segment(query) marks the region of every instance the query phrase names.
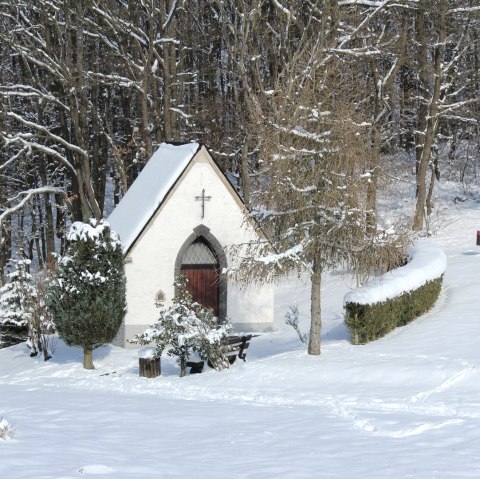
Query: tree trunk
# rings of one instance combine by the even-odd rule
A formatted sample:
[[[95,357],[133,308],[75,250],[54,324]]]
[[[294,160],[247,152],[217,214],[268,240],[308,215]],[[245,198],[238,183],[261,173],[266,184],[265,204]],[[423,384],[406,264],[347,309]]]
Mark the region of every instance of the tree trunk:
[[[249,208],[250,206],[250,179],[249,175],[248,152],[248,144],[249,146],[248,138],[245,138],[242,150],[241,165],[241,181],[243,193],[243,197],[246,207]]]
[[[92,350],[90,349],[85,349],[84,347],[84,352],[83,367],[86,369],[95,369],[93,362],[93,357]]]
[[[428,107],[428,115],[425,122],[425,129],[423,135],[423,143],[417,146],[417,152],[420,147],[421,153],[417,171],[417,199],[413,227],[415,231],[421,230],[424,224],[427,194],[426,179],[426,175],[428,167],[432,154],[432,149],[437,134],[439,121],[438,114],[438,108],[441,95],[442,83],[444,79],[442,72],[443,65],[442,61],[446,35],[446,22],[445,18],[447,9],[447,2],[444,0],[440,3],[439,10],[439,15],[438,40],[435,47],[434,62],[434,76],[433,89]],[[420,43],[426,42],[425,38]],[[422,19],[420,24],[426,20]]]
[[[321,325],[321,281],[322,269],[320,265],[320,261],[317,255],[314,259],[311,276],[311,323],[308,348],[308,354],[315,355],[320,355]]]
[[[182,357],[180,360],[180,377],[185,377],[186,375],[187,362]]]
[[[437,166],[437,159],[435,158],[431,164],[431,174],[430,183],[426,199],[426,213],[428,218],[431,214],[433,209],[433,192],[434,188],[435,180],[436,179],[438,174],[439,174]]]
[[[55,232],[53,208],[54,202],[50,201],[50,193],[43,194],[44,201],[45,219],[45,224],[46,228],[45,233],[45,242],[46,250],[44,256],[47,266],[52,265],[54,261],[52,255],[55,251]],[[44,157],[40,163],[39,173],[41,180],[42,186],[48,186],[47,165],[47,161]]]

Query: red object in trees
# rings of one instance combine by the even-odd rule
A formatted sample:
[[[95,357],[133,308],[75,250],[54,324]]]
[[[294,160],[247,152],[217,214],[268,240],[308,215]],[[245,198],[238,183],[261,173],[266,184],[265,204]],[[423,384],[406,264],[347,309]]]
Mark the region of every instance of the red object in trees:
[[[480,246],[480,231],[477,231],[477,240],[476,244]]]

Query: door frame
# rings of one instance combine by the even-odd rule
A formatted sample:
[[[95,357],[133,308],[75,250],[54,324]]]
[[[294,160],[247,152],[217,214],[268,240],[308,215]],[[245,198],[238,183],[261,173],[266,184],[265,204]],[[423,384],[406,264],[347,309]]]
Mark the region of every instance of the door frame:
[[[176,258],[174,275],[175,279],[180,273],[183,256],[192,243],[196,240],[202,238],[212,250],[217,258],[219,267],[218,301],[218,316],[221,321],[225,320],[227,316],[227,294],[228,284],[226,275],[221,272],[227,269],[227,257],[220,243],[205,225],[199,225],[193,229],[193,233],[186,239],[179,251]]]

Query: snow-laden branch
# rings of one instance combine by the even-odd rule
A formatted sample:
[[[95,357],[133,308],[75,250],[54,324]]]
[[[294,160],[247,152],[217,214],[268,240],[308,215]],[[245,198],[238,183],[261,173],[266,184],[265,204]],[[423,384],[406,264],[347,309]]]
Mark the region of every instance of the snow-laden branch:
[[[445,115],[443,116],[445,120],[449,120],[457,122],[469,123],[473,125],[475,125],[479,122],[476,118],[472,117],[473,118],[459,116],[457,115]]]
[[[97,72],[88,71],[87,74],[90,78],[94,78],[98,80],[101,80],[102,84],[109,85],[116,85],[124,87],[129,88],[133,87],[143,94],[143,90],[136,81],[130,79],[117,74],[104,74]],[[139,71],[143,70],[143,68],[131,62],[136,66]]]
[[[34,142],[28,142],[22,139],[21,142],[26,146],[30,148],[35,149],[43,153],[48,156],[57,160],[68,168],[74,173],[76,173],[74,166],[69,162],[67,158],[60,153],[54,149],[44,145]]]
[[[344,36],[336,49],[337,53],[338,52],[342,51],[344,46],[356,37],[356,36],[370,21],[374,17],[388,5],[393,0],[385,0],[381,1],[375,1],[373,7],[375,7],[375,10],[364,18],[364,19],[351,33]],[[351,4],[355,3],[352,0]]]
[[[14,47],[17,51],[19,55],[27,59],[42,69],[44,69],[50,73],[51,73],[53,77],[57,78],[64,82],[66,81],[65,74],[63,67],[54,61],[47,54],[40,49],[36,48],[29,48],[31,47],[15,44]],[[43,57],[43,60],[33,55],[33,52],[37,54],[41,57]]]
[[[170,10],[166,19],[163,25],[162,24],[162,29],[165,30],[169,25],[172,19],[174,14],[177,7],[177,0],[174,0]]]
[[[4,85],[0,86],[0,96],[5,96],[26,97],[30,98],[33,97],[37,97],[56,104],[66,111],[70,110],[68,106],[62,102],[57,98],[50,93],[46,93],[39,90],[29,85],[25,85],[19,84],[17,85],[6,86]]]
[[[277,0],[273,0],[273,2],[278,9],[280,10],[290,18],[292,18],[294,22],[295,21],[297,20],[296,18],[289,9],[284,6]]]
[[[470,7],[463,7],[452,9],[451,9],[446,13],[448,14],[467,13],[467,14],[472,13],[476,13],[480,12],[480,6],[474,6]]]
[[[5,169],[12,163],[15,161],[24,154],[28,152],[28,147],[24,147],[18,152],[4,163],[0,165],[0,172]]]
[[[171,43],[175,45],[180,45],[180,41],[174,38],[160,38],[162,39],[155,40],[154,45],[162,44],[167,43]]]
[[[312,185],[302,188],[295,185],[290,177],[286,177],[286,179],[291,188],[295,191],[299,193],[305,194],[310,193],[317,191],[317,187],[314,185]]]
[[[30,141],[35,135],[28,133],[19,133],[14,136],[6,136],[5,139],[6,146],[17,143],[21,143],[24,147],[12,157],[0,166],[0,172],[16,160],[23,154],[30,154],[32,149],[35,149],[56,160],[68,168],[75,174],[76,170],[66,157],[56,150],[45,145]]]
[[[137,27],[133,24],[118,17],[114,17],[107,12],[104,8],[100,8],[95,5],[92,8],[93,12],[97,13],[113,31],[120,31],[126,33],[138,41],[138,42],[142,47],[146,47],[148,44],[148,40],[147,36],[144,31]]]
[[[348,49],[338,48],[334,48],[330,49],[330,52],[337,53],[345,55],[349,55],[357,57],[361,57],[376,56],[382,55],[382,51],[377,49],[373,50],[368,47],[363,47],[359,48],[354,48]]]
[[[274,210],[270,210],[263,208],[251,211],[251,215],[259,221],[271,220],[277,217],[292,215],[300,213],[311,210],[316,207],[312,205],[308,205],[301,208],[296,208],[285,210],[280,211]]]
[[[480,98],[474,98],[467,100],[449,104],[441,105],[440,104],[438,108],[439,110],[439,115],[445,115],[446,112],[451,112],[464,106],[480,102]]]
[[[46,135],[50,139],[61,144],[66,148],[76,153],[80,154],[83,158],[88,158],[87,152],[81,148],[68,142],[62,138],[52,133],[46,128],[36,123],[31,122],[27,120],[13,112],[7,112],[6,116],[10,117],[16,120],[24,125],[34,129]]]
[[[22,198],[18,203],[13,206],[6,209],[0,214],[0,227],[4,220],[9,216],[23,208],[34,195],[43,194],[56,194],[65,195],[65,191],[60,188],[46,186],[27,190],[19,193],[15,196],[7,200],[7,203],[11,203],[20,198]]]
[[[187,119],[192,118],[192,115],[190,115],[186,113],[180,109],[178,108],[170,107],[169,110],[180,115],[182,118]]]
[[[287,259],[296,262],[301,262],[301,257],[304,249],[304,245],[300,243],[290,248],[283,252],[279,253],[274,253],[263,256],[253,258],[253,261],[256,262],[261,263],[265,265],[274,264],[277,266],[281,266],[281,262],[285,261]]]
[[[451,59],[448,63],[442,66],[442,70],[441,72],[444,76],[448,74],[452,69],[455,66],[459,63],[461,58],[468,52],[470,46],[466,45],[463,49],[458,48],[464,43],[466,36],[463,32],[460,39],[457,42],[454,50],[454,54]]]
[[[287,128],[275,123],[271,125],[278,130],[282,131],[282,132],[290,134],[314,141],[318,143],[325,143],[329,142],[328,137],[332,132],[315,133],[309,132],[302,127],[301,126],[297,126],[293,128]]]
[[[378,7],[383,3],[382,1],[366,0],[341,0],[337,2],[339,6],[346,6],[357,5],[371,7]]]

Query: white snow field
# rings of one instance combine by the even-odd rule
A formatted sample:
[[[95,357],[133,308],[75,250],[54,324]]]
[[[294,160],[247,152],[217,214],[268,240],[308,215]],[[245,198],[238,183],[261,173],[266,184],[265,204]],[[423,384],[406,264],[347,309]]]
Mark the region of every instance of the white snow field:
[[[351,346],[342,315],[343,298],[353,284],[339,272],[326,274],[322,287],[324,320],[321,357],[310,357],[289,326],[252,340],[246,363],[238,362],[228,370],[178,378],[178,367],[167,357],[162,359],[162,375],[155,379],[138,378],[138,353],[110,346],[94,351],[95,371],[82,370],[81,351],[58,343],[54,358],[47,362],[29,357],[24,344],[0,350],[0,413],[16,431],[13,440],[0,441],[0,479],[60,479],[104,476],[118,479],[137,478],[480,478],[480,255],[480,247],[475,246],[475,231],[480,228],[480,204],[468,201],[457,207],[452,204],[438,223],[439,231],[432,241],[446,252],[448,264],[440,300],[429,313],[379,340],[364,346]],[[293,277],[278,287],[277,315],[281,320],[290,305],[298,303],[303,329],[308,326],[309,287]]]

